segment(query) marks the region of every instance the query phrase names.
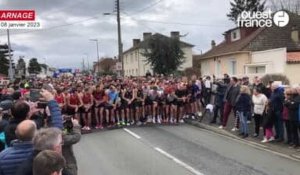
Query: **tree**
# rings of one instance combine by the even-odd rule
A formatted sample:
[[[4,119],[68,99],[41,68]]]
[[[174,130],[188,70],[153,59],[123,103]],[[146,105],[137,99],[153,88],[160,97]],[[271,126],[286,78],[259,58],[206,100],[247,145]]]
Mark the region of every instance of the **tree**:
[[[28,72],[31,74],[37,74],[41,72],[41,65],[38,63],[37,58],[34,58],[30,59],[28,68]]]
[[[26,64],[23,58],[21,56],[19,59],[16,67],[18,72],[18,76],[22,77],[26,75]]]
[[[285,10],[298,14],[300,14],[300,1],[298,0],[270,0],[270,5],[272,10],[274,11]]]
[[[230,20],[236,23],[239,16],[243,11],[252,12],[254,12],[261,11],[261,12],[265,10],[265,7],[266,1],[261,2],[261,0],[233,0],[233,3],[231,0],[230,5],[231,5],[230,12],[227,16]]]
[[[9,59],[7,58],[8,56],[8,45],[0,45],[0,72],[1,74],[8,75],[9,63]]]
[[[147,40],[145,45],[144,46],[144,52],[141,54],[147,58],[146,63],[150,65],[153,69],[154,73],[161,74],[169,74],[177,70],[184,61],[185,60],[184,53],[181,48],[179,39],[175,38],[170,38],[158,35],[153,35],[152,37]]]

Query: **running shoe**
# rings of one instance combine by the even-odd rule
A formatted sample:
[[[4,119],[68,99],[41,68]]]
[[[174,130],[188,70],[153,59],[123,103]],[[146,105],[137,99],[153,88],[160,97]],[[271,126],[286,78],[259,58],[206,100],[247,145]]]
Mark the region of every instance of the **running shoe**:
[[[238,130],[239,129],[235,127],[230,130],[233,132],[234,132]]]
[[[269,140],[268,138],[268,142],[271,142],[275,140],[274,136],[273,138],[272,136]]]
[[[268,140],[265,136],[264,139],[260,142],[263,143],[267,143],[268,141]]]

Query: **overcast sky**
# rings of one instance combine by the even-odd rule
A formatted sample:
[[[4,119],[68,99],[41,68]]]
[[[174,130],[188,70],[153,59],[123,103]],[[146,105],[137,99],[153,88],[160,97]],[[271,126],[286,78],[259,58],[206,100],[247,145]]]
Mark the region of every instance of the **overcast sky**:
[[[55,67],[81,67],[82,59],[89,59],[90,67],[96,59],[96,43],[88,40],[96,37],[99,41],[99,51],[101,57],[112,57],[117,55],[117,24],[115,15],[108,16],[104,16],[103,13],[108,12],[114,12],[114,0],[0,0],[0,7],[3,9],[32,9],[36,11],[37,18],[43,23],[43,29],[36,31],[23,31],[17,30],[11,31],[11,41],[14,52],[14,59],[17,60],[21,56],[25,56],[25,61],[35,56],[42,63],[46,62],[48,64]],[[210,47],[210,44],[213,39],[218,43],[223,40],[222,33],[235,26],[226,17],[230,7],[229,0],[120,0],[121,4],[121,10],[123,50],[126,50],[131,47],[133,38],[142,38],[143,32],[161,33],[167,35],[172,31],[180,31],[181,34],[189,34],[181,40],[183,40],[194,45],[194,53],[206,52]],[[6,31],[0,31],[0,44],[7,43]]]

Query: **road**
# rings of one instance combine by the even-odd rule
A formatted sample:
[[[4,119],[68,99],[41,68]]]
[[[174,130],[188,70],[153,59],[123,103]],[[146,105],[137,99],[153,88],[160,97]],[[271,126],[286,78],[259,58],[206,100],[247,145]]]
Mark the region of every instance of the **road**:
[[[300,174],[300,162],[287,159],[236,140],[230,139],[186,124],[178,126],[156,126],[109,130],[83,135],[81,142],[75,146],[75,151],[78,161],[79,171],[79,175],[161,175],[188,175],[192,174],[205,175],[296,175]]]

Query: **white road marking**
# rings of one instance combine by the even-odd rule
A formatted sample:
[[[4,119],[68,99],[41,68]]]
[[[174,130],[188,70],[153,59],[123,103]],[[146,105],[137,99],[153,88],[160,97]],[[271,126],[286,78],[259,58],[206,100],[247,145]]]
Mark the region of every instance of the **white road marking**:
[[[143,138],[143,142],[147,145],[161,154],[172,160],[179,165],[184,168],[196,175],[204,175],[204,174],[198,171],[192,167],[180,160],[173,156],[161,149],[157,147],[155,147],[149,143],[145,140]],[[141,137],[133,132],[126,128],[123,128],[124,132],[125,131],[137,139],[141,139]]]
[[[204,175],[204,174],[198,171],[192,167],[188,165],[180,160],[173,156],[161,149],[157,147],[154,148],[154,149],[168,158],[172,160],[176,163],[183,167],[191,172],[196,175]]]
[[[125,131],[134,137],[138,139],[141,139],[141,137],[133,132],[126,128],[123,128],[124,132]]]

